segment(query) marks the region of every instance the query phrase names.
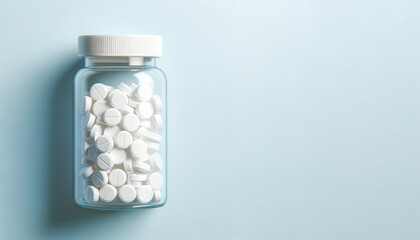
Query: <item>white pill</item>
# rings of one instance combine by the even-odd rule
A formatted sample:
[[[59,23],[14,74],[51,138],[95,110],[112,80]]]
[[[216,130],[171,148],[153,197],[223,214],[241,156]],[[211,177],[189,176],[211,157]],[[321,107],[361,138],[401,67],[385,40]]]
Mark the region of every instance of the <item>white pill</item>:
[[[154,129],[159,130],[161,130],[163,127],[163,122],[161,117],[160,114],[154,114],[151,118],[152,126],[153,124]]]
[[[143,138],[146,133],[148,132],[147,128],[143,127],[141,127],[134,133],[134,137],[137,138]]]
[[[155,152],[159,151],[160,145],[158,143],[152,142],[147,142],[146,145],[147,143],[148,152]]]
[[[133,173],[134,172],[132,164],[132,160],[130,159],[129,159],[123,162],[123,164],[124,170],[129,174]]]
[[[146,120],[141,120],[140,123],[140,127],[144,127],[150,129],[152,125],[151,122],[152,121]]]
[[[100,152],[95,145],[91,145],[87,150],[87,158],[91,161],[95,162],[97,158],[100,153]]]
[[[122,121],[122,127],[126,130],[131,132],[136,130],[139,128],[140,124],[140,120],[136,115],[132,113],[129,113],[125,115]]]
[[[92,107],[92,102],[93,102],[91,97],[87,96],[86,95],[83,99],[83,104],[82,102],[83,110],[85,113],[89,113]]]
[[[153,114],[153,110],[154,112],[152,105],[148,102],[141,102],[137,105],[136,109],[136,113],[140,118],[141,119],[149,119]]]
[[[153,92],[151,87],[147,84],[141,84],[136,90],[135,94],[136,94],[137,99],[141,101],[149,101],[151,99]]]
[[[109,184],[108,184],[104,186],[99,190],[100,199],[105,202],[110,202],[114,200],[116,198],[117,194],[117,189],[113,186]]]
[[[121,131],[121,129],[117,126],[109,126],[107,127],[106,127],[104,131],[104,135],[108,136],[112,138],[114,138],[117,133]]]
[[[115,89],[111,90],[108,94],[108,98],[109,98],[115,93],[118,91],[121,91],[118,89]]]
[[[145,174],[129,174],[129,176],[128,177],[131,182],[139,182],[146,181],[147,179],[147,175]]]
[[[161,170],[163,167],[163,162],[160,155],[158,153],[154,153],[150,155],[149,161],[153,169],[159,171],[157,170]]]
[[[116,92],[111,95],[113,96],[110,96],[110,103],[113,107],[117,109],[122,110],[127,106],[128,100],[127,95],[120,91],[116,91]]]
[[[106,124],[103,120],[103,115],[102,117],[98,117],[96,118],[96,122],[95,123],[99,125],[107,125]],[[103,126],[105,127],[107,126]]]
[[[140,140],[134,140],[129,149],[132,156],[136,158],[140,158],[144,156],[147,152],[147,147],[146,143],[142,140],[138,139]]]
[[[107,152],[111,151],[114,147],[114,142],[112,138],[108,136],[104,135],[103,135],[98,138],[97,137],[96,144],[97,148],[102,152]]]
[[[131,88],[133,92],[137,89],[137,88],[139,86],[134,83],[130,83],[129,87]]]
[[[158,190],[162,187],[163,183],[163,178],[161,174],[156,172],[151,174],[150,175],[148,179],[148,183],[153,189]]]
[[[114,126],[119,124],[121,120],[121,114],[118,110],[114,108],[110,108],[105,111],[103,115],[103,119],[106,124],[110,126]]]
[[[154,109],[154,112],[157,113],[161,112],[163,108],[163,105],[161,99],[158,95],[154,95],[151,99],[151,102]]]
[[[105,170],[112,169],[113,165],[114,167],[114,161],[115,163],[113,156],[109,153],[101,153],[97,158],[97,165],[101,170]]]
[[[83,127],[84,125],[86,129],[89,130],[93,127],[94,124],[96,119],[95,115],[91,114],[86,114],[88,115],[84,115],[83,122]]]
[[[161,194],[160,190],[154,190],[154,201],[159,202],[161,199]]]
[[[118,132],[114,138],[114,139],[116,146],[120,148],[121,149],[126,149],[132,144],[133,138],[131,134],[127,131],[120,131],[119,134]]]
[[[137,193],[136,194],[136,190],[133,186],[129,185],[123,185],[119,190],[119,197],[123,202],[128,203],[132,202],[136,197]]]
[[[114,164],[122,164],[127,159],[127,155],[126,151],[122,149],[114,148],[115,149],[111,150],[110,154],[113,156]]]
[[[95,124],[92,128],[90,134],[89,139],[90,137],[90,141],[95,142],[96,142],[97,139],[102,135],[103,131],[101,126]]]
[[[160,142],[162,139],[161,135],[158,134],[150,131],[148,131],[144,133],[143,136],[146,140],[149,140],[155,142]]]
[[[90,177],[94,171],[94,170],[92,166],[88,166],[83,168],[79,171],[79,176],[86,178]]]
[[[84,151],[88,151],[86,150],[88,149],[90,145],[88,141],[86,140],[85,139],[83,146],[84,144]]]
[[[98,100],[93,104],[92,111],[97,117],[102,117],[103,113],[108,109],[109,109],[109,106],[106,100]]]
[[[133,89],[128,86],[124,83],[121,82],[118,86],[118,89],[122,91],[120,92],[122,92],[127,96],[131,97],[134,91]]]
[[[148,164],[144,162],[140,161],[134,161],[133,164],[133,169],[140,172],[145,173],[150,173],[151,169],[151,166]]]
[[[127,179],[127,175],[123,170],[119,169],[113,169],[109,174],[109,181],[112,185],[116,187],[120,187],[124,185],[126,183]]]
[[[135,162],[136,161],[144,162],[149,160],[150,155],[148,153],[144,154],[141,158],[135,158]]]
[[[140,202],[144,204],[146,204],[150,202],[153,198],[153,191],[152,187],[147,185],[144,185],[137,188],[137,197]]]
[[[131,108],[136,108],[139,103],[138,101],[135,101],[131,99],[128,99],[128,106],[133,107]]]
[[[143,185],[143,183],[138,181],[137,182],[135,181],[131,181],[129,179],[127,183],[135,188],[137,188]]]
[[[125,105],[125,108],[121,110],[123,113],[133,113],[134,112],[134,108],[131,107],[127,105],[126,107]]]
[[[94,203],[99,201],[99,193],[98,189],[93,186],[87,186],[84,191],[84,197],[86,202],[89,203]]]
[[[96,187],[102,187],[108,183],[108,174],[104,171],[95,170],[91,176],[92,182]]]
[[[97,83],[92,86],[90,90],[90,98],[91,96],[94,100],[98,100],[105,99],[108,93],[109,89],[110,88],[104,85],[105,84]]]

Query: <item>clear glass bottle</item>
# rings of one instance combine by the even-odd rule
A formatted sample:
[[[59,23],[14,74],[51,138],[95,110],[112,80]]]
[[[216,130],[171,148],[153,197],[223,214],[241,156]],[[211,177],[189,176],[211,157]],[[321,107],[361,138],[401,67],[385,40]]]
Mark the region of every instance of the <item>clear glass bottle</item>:
[[[161,43],[161,37],[146,35],[91,35],[79,37],[79,56],[85,57],[85,67],[76,74],[74,92],[74,200],[81,207],[100,209],[128,209],[148,207],[160,207],[166,203],[167,195],[167,86],[165,74],[156,65],[156,58],[161,57],[162,48]]]

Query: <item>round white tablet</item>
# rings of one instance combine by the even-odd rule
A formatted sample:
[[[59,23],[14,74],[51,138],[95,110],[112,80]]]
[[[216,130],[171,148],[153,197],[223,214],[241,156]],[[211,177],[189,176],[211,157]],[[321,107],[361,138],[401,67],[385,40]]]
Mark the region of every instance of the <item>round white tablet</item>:
[[[92,111],[97,117],[102,117],[103,113],[109,108],[109,106],[106,100],[98,100],[93,104]]]
[[[134,133],[134,137],[137,138],[143,138],[144,135],[148,132],[147,128],[143,127],[141,127]]]
[[[107,127],[106,127],[104,131],[104,135],[108,136],[112,138],[114,138],[117,133],[121,131],[121,129],[117,126],[109,126]]]
[[[112,185],[116,187],[120,187],[126,183],[127,179],[127,175],[123,170],[119,169],[113,169],[109,174],[109,181]]]
[[[127,149],[131,144],[133,140],[133,138],[131,134],[127,131],[120,131],[119,134],[118,132],[114,138],[114,139],[116,146],[120,148],[121,149]]]
[[[134,172],[132,164],[132,160],[131,159],[127,159],[127,160],[123,162],[123,166],[125,171],[129,174],[133,173]]]
[[[145,154],[140,158],[135,158],[135,161],[145,162],[145,161],[149,160],[149,156],[151,156],[147,153]]]
[[[159,154],[158,153],[154,153],[150,155],[149,161],[153,169],[158,171],[162,169],[163,167],[163,162]]]
[[[84,191],[84,197],[86,202],[89,203],[94,203],[99,201],[99,193],[98,189],[93,186],[87,186]]]
[[[88,149],[90,145],[88,141],[86,139],[83,144],[84,148],[84,151],[88,151],[86,150]]]
[[[111,90],[108,94],[108,98],[109,98],[115,93],[118,91],[121,91],[118,89],[115,89]]]
[[[121,82],[118,86],[118,89],[126,95],[130,97],[134,91],[130,87],[125,84],[126,83]]]
[[[148,179],[148,183],[153,189],[158,190],[162,187],[163,183],[163,178],[161,174],[156,172],[151,174],[150,175]]]
[[[101,136],[103,131],[101,126],[95,124],[92,128],[90,134],[89,139],[90,137],[90,141],[95,142],[96,142],[97,138],[99,138]]]
[[[127,95],[120,91],[116,91],[115,94],[114,92],[110,98],[110,103],[113,107],[117,109],[122,110],[127,106],[128,100]]]
[[[140,127],[144,127],[149,129],[150,127],[151,129],[152,123],[151,125],[151,121],[147,120],[140,120]]]
[[[113,186],[109,184],[107,184],[99,190],[100,199],[105,202],[110,202],[114,200],[116,198],[117,194],[117,189]]]
[[[122,164],[127,159],[127,155],[126,151],[122,149],[115,148],[109,153],[113,156],[114,162],[114,164]]]
[[[103,119],[106,124],[110,126],[114,126],[119,124],[121,120],[121,114],[118,110],[114,108],[110,108],[105,111],[103,115]]]
[[[133,92],[137,89],[138,86],[134,83],[130,83],[129,87],[131,88]]]
[[[137,188],[143,185],[143,183],[139,181],[134,181],[128,180],[127,184],[128,184],[134,187],[135,188]]]
[[[146,145],[147,143],[148,152],[155,152],[159,151],[160,145],[158,143],[152,142],[147,142]]]
[[[131,108],[136,108],[139,103],[138,101],[135,101],[130,98],[128,100],[128,106],[133,107]]]
[[[137,197],[140,202],[144,204],[146,204],[150,202],[153,198],[153,191],[152,187],[147,185],[144,185],[137,188]]]
[[[105,86],[106,85],[99,83],[97,83],[93,85],[90,90],[90,98],[91,96],[94,100],[98,100],[105,99],[108,93],[109,87]]]
[[[150,131],[148,131],[142,136],[146,139],[154,142],[160,142],[162,138],[161,135],[158,134]]]
[[[93,126],[95,122],[96,118],[96,116],[92,114],[88,114],[84,116],[83,120],[83,124],[87,130],[90,130]]]
[[[163,127],[163,122],[161,117],[160,114],[155,114],[151,117],[151,121],[153,126],[156,130],[161,130]]]
[[[151,99],[152,106],[153,106],[155,114],[156,113],[161,112],[163,108],[163,105],[161,99],[158,95],[154,95]]]
[[[96,187],[102,187],[108,183],[108,174],[104,171],[95,170],[91,176],[92,182]]]
[[[146,143],[142,140],[138,139],[140,140],[134,140],[129,149],[132,156],[136,158],[140,158],[147,153],[147,147]]]
[[[113,156],[109,153],[101,153],[97,158],[97,165],[101,170],[105,170],[112,169],[112,168],[114,164],[114,160]]]
[[[79,176],[86,178],[90,177],[94,171],[94,170],[92,166],[88,166],[83,168],[79,171]]]
[[[87,96],[86,95],[83,99],[83,103],[82,106],[83,108],[85,113],[91,112],[90,111],[92,107],[92,102],[93,102],[91,97]]]
[[[148,102],[141,102],[137,105],[136,109],[136,113],[140,118],[141,119],[150,119],[148,118],[152,117],[154,111],[152,105]]]
[[[136,94],[137,99],[141,101],[149,101],[151,99],[153,92],[151,87],[147,84],[141,84],[136,90],[135,94]]]
[[[135,161],[131,164],[133,164],[133,169],[140,172],[145,173],[150,173],[151,169],[151,166],[148,164],[144,162],[139,161]]]
[[[136,197],[136,190],[133,186],[129,185],[123,185],[119,190],[119,197],[123,202],[128,203],[132,202]]]
[[[128,177],[130,181],[135,182],[139,182],[146,181],[147,179],[147,175],[145,174],[129,174],[129,176]]]
[[[124,113],[133,113],[134,112],[134,108],[131,107],[127,105],[127,106],[124,107],[124,109],[120,110]]]
[[[107,152],[111,151],[114,147],[114,142],[112,138],[108,136],[104,135],[103,135],[98,138],[97,137],[96,144],[97,148],[102,152]]]
[[[160,190],[154,190],[154,201],[159,202],[161,199],[161,194]]]
[[[91,145],[87,150],[87,157],[90,161],[94,161],[93,162],[97,160],[97,158],[100,153],[100,152],[96,147],[95,145]]]
[[[132,113],[129,113],[125,115],[122,121],[122,127],[126,130],[131,132],[136,130],[139,128],[140,124],[140,120],[136,115]]]

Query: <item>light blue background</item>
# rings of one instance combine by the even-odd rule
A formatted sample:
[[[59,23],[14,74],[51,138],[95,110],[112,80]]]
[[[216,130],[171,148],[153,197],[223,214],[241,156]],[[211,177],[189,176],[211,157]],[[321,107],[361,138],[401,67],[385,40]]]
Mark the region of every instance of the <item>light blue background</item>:
[[[4,1],[0,1],[0,80],[2,85],[0,97],[1,164],[0,169],[0,239],[233,239],[420,239],[420,1],[120,1],[100,0],[56,1],[50,0],[28,1]],[[160,34],[164,40],[164,58],[157,63],[166,71],[169,81],[169,198],[164,208],[133,211],[107,212],[77,208],[72,201],[71,176],[72,78],[82,63],[77,58],[77,36],[81,34],[123,34],[127,33]]]

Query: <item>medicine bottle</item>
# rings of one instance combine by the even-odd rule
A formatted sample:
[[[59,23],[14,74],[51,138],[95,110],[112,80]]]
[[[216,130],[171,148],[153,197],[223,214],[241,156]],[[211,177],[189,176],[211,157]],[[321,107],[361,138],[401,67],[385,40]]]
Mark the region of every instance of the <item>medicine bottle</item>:
[[[74,89],[74,195],[75,203],[82,207],[101,209],[127,209],[164,206],[167,198],[167,117],[167,86],[165,74],[156,65],[156,59],[162,56],[162,41],[160,36],[144,35],[88,35],[79,37],[79,56],[84,57],[85,65],[76,75]]]

